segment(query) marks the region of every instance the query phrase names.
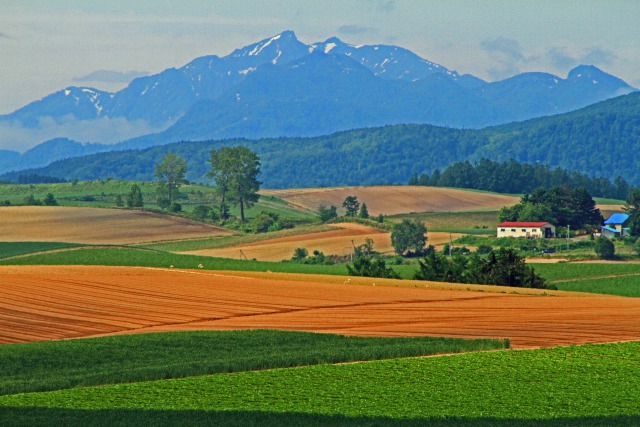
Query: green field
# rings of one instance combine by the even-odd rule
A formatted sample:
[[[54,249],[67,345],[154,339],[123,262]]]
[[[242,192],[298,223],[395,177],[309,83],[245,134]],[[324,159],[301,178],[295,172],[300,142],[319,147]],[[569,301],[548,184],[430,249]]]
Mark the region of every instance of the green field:
[[[390,216],[386,219],[393,222],[400,222],[404,219],[417,219],[425,223],[429,231],[438,232],[445,232],[475,234],[495,235],[498,211],[480,211],[478,212],[455,212],[433,213],[415,213]]]
[[[27,196],[32,195],[37,199],[42,200],[49,192],[54,195],[59,205],[64,206],[93,207],[106,208],[115,207],[116,198],[119,194],[124,200],[135,182],[142,191],[145,203],[144,207],[150,209],[160,209],[156,203],[158,182],[126,181],[106,179],[102,180],[47,184],[0,184],[0,203],[8,201],[13,205],[22,205]],[[290,207],[286,202],[273,196],[263,196],[255,206],[244,210],[247,218],[253,218],[262,211],[278,214],[281,218],[285,218],[302,223],[314,222],[318,220],[315,213],[304,211]],[[181,204],[184,212],[189,213],[196,205],[203,205],[216,206],[218,198],[215,188],[203,185],[189,184],[180,187],[180,196],[177,201]],[[239,216],[239,211],[237,207],[231,206],[230,213]]]
[[[14,394],[0,397],[1,415],[6,422],[47,416],[49,424],[69,423],[69,418],[102,425],[107,421],[140,425],[166,418],[178,424],[177,413],[183,414],[183,422],[200,425],[213,421],[228,425],[266,423],[270,425],[303,425],[305,420],[317,425],[452,425],[508,426],[525,425],[581,426],[636,425],[640,424],[640,342],[559,347],[549,349],[470,353],[443,357],[398,359],[351,364],[310,366],[294,369],[278,369],[109,386],[80,388],[43,393]]]
[[[82,246],[77,244],[57,242],[0,242],[0,259],[40,252],[77,247]]]
[[[554,264],[536,263],[531,263],[535,270],[548,280],[552,282],[569,280],[574,279],[586,279],[614,275],[640,274],[640,263],[604,263],[590,262],[588,263],[558,263]]]
[[[535,270],[560,290],[617,295],[629,297],[640,297],[640,263],[618,264],[596,263],[572,263],[540,264],[531,263]]]
[[[63,389],[81,386],[110,384],[165,379],[219,373],[246,371],[327,363],[332,363],[496,349],[508,347],[508,341],[486,339],[472,340],[424,337],[410,338],[374,338],[348,337],[340,335],[266,330],[248,331],[206,331],[145,334],[6,345],[0,346],[0,365],[2,369],[0,380],[0,394],[4,394]]]
[[[200,265],[207,270],[260,271],[264,271],[318,274],[347,275],[346,265],[309,265],[285,262],[273,262],[251,261],[169,253],[160,251],[121,247],[88,247],[80,250],[65,251],[36,254],[4,261],[0,259],[0,265],[92,265],[125,266],[160,267],[168,268],[172,266],[183,269],[196,269]]]

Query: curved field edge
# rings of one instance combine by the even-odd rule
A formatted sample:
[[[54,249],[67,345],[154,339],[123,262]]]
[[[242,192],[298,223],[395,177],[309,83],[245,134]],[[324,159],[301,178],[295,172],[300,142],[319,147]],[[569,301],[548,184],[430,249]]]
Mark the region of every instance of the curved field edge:
[[[157,333],[4,345],[0,347],[0,363],[2,374],[0,378],[0,394],[53,390],[84,386],[155,380],[227,372],[233,372],[318,364],[381,359],[509,348],[508,340],[439,338],[435,337],[392,338],[348,337],[343,335],[269,330],[251,330],[247,331],[205,331]]]
[[[71,248],[7,259],[0,259],[0,265],[84,265],[131,266],[190,269],[266,272],[314,274],[346,276],[348,273],[345,265],[314,265],[283,262],[251,261],[172,253],[148,249],[125,247],[87,247]],[[559,263],[553,264],[531,263],[535,270],[560,290],[579,292],[595,293],[634,297],[640,297],[640,282],[635,274],[640,273],[640,264],[590,263]],[[391,267],[404,279],[411,279],[417,269],[417,265],[395,265]],[[598,279],[605,275],[619,277],[617,281]],[[524,288],[513,288],[513,292],[524,292]],[[583,279],[575,281],[567,281],[570,279]],[[443,286],[452,284],[443,283]]]
[[[610,425],[622,421],[631,421],[631,426],[640,419],[640,410],[637,403],[640,399],[640,341],[626,343],[559,347],[548,349],[470,353],[432,358],[397,359],[338,365],[319,365],[300,368],[226,374],[142,383],[72,389],[53,392],[0,396],[0,405],[12,413],[21,407],[30,410],[79,410],[84,414],[118,411],[124,416],[145,411],[190,411],[202,414],[224,411],[251,414],[278,414],[284,422],[301,417],[347,417],[351,419],[374,419],[421,422],[451,419],[461,423],[478,421],[486,425],[522,425],[520,421],[540,421],[554,423],[562,421],[593,422],[597,425]]]
[[[84,246],[80,244],[57,242],[0,242],[0,259],[5,259],[18,256],[63,249],[69,249]]]
[[[305,226],[265,233],[239,235],[218,237],[154,242],[150,243],[145,243],[131,246],[143,248],[172,252],[190,251],[194,250],[224,248],[242,244],[258,242],[283,237],[317,233],[339,229],[339,227],[321,224],[317,225]]]

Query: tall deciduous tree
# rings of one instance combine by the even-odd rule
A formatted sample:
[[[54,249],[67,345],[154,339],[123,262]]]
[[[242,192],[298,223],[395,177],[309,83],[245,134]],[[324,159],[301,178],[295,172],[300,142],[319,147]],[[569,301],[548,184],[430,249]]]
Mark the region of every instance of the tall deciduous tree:
[[[224,147],[218,150],[212,150],[210,159],[211,167],[208,177],[213,177],[221,196],[221,214],[225,209],[225,202],[228,200],[240,207],[241,220],[244,222],[245,218],[244,210],[254,205],[259,199],[258,191],[261,183],[258,181],[257,177],[260,172],[260,162],[258,156],[248,148],[243,146],[236,147]]]
[[[356,217],[358,213],[360,206],[360,204],[356,196],[347,196],[343,202],[342,206],[344,207],[346,211],[345,216],[350,217]]]
[[[398,255],[402,255],[408,251],[412,251],[417,254],[423,252],[427,239],[426,234],[427,230],[426,226],[421,222],[417,220],[412,220],[405,219],[400,223],[395,225],[391,234],[391,241],[395,251]]]
[[[640,188],[634,190],[628,195],[624,209],[630,216],[629,226],[631,235],[636,236],[640,236]]]
[[[155,164],[155,171],[154,176],[161,180],[161,186],[159,190],[167,195],[169,205],[171,205],[178,193],[179,186],[186,182],[184,177],[187,171],[187,166],[186,161],[175,153],[168,153],[163,158],[161,162]]]
[[[127,196],[127,207],[143,207],[144,204],[142,192],[137,184],[132,184],[130,192]]]

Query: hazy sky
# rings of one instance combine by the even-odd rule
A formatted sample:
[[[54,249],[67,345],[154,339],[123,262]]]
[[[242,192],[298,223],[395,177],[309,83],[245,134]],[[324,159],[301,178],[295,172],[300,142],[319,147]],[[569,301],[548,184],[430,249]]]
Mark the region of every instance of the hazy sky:
[[[301,42],[311,43],[335,36],[350,44],[395,44],[412,50],[424,58],[463,73],[471,73],[487,80],[495,80],[526,71],[546,71],[565,77],[570,68],[582,63],[595,65],[635,86],[640,87],[640,0],[581,1],[553,0],[506,1],[422,0],[322,0],[144,1],[110,1],[0,0],[0,55],[2,62],[0,85],[0,114],[4,114],[70,85],[85,85],[113,91],[125,86],[127,81],[141,73],[157,73],[166,68],[180,67],[196,57],[211,54],[223,56],[238,48],[288,29],[295,31]]]

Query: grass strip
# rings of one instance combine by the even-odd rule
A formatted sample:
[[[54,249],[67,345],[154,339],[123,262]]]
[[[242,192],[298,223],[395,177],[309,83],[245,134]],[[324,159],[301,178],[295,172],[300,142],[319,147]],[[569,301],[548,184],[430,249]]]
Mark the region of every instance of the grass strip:
[[[374,338],[348,337],[340,335],[266,330],[247,331],[205,331],[125,335],[86,339],[54,341],[0,346],[0,394],[6,394],[63,389],[81,386],[122,383],[261,369],[353,361],[507,348],[508,341],[486,339],[472,340],[424,337],[410,338]]]
[[[120,247],[89,247],[75,250],[36,254],[28,256],[6,260],[0,260],[0,265],[92,265],[153,267],[191,269],[201,268],[207,270],[257,271],[264,272],[269,271],[283,273],[328,274],[330,275],[347,275],[346,265],[311,265],[288,262],[272,262],[240,260],[202,256],[179,254],[143,249]]]
[[[82,246],[83,245],[69,243],[55,242],[0,242],[0,259],[29,254],[60,249],[64,249]]]
[[[284,426],[301,419],[301,414],[319,417],[345,417],[352,420],[394,420],[398,423],[449,425],[593,425],[636,425],[640,418],[640,342],[562,347],[530,351],[513,351],[470,353],[445,357],[397,359],[354,364],[310,366],[298,369],[281,369],[257,372],[247,372],[144,383],[74,389],[45,393],[23,394],[0,397],[0,405],[14,411],[18,408],[57,408],[61,410],[104,411],[131,411],[141,417],[128,421],[142,422],[141,411],[194,411],[198,413],[228,411],[248,414],[274,414]]]
[[[586,279],[607,276],[624,275],[640,273],[640,263],[634,263],[625,264],[615,263],[602,263],[591,262],[587,263],[531,263],[537,272],[551,282],[574,279]]]
[[[615,295],[629,297],[640,297],[640,273],[637,274],[617,277],[605,277],[553,283],[559,290]]]

